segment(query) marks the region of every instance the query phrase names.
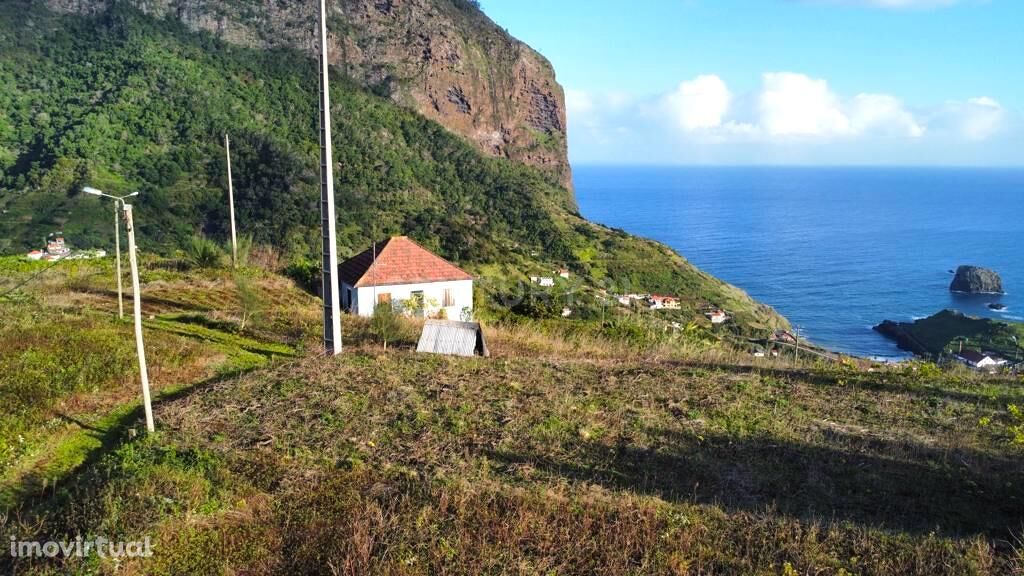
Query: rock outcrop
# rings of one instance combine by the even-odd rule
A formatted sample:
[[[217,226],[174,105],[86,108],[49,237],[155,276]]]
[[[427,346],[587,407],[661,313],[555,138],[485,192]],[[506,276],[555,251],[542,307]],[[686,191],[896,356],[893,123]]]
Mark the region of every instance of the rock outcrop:
[[[949,289],[954,292],[970,294],[1003,294],[1002,282],[999,274],[991,270],[974,266],[959,266]]]
[[[909,329],[914,325],[907,323],[902,323],[890,320],[886,320],[872,329],[888,338],[896,342],[898,348],[905,351],[921,356],[927,356],[931,353],[926,347],[912,336]]]
[[[372,90],[441,123],[488,153],[542,168],[571,191],[571,170],[568,162],[564,92],[556,80],[553,68],[544,57],[497,26],[470,0],[329,0],[330,61],[355,81]],[[194,31],[207,31],[230,43],[257,48],[290,47],[317,55],[318,3],[304,0],[127,0],[133,6],[156,17],[177,19]],[[107,9],[115,0],[45,0],[51,10],[94,15]]]

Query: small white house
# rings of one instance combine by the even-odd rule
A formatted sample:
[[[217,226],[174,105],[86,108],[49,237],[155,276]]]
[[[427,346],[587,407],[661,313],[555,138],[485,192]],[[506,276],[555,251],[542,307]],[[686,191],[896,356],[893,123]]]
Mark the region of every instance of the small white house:
[[[984,354],[971,350],[965,350],[957,354],[958,359],[969,366],[980,369],[990,368],[994,368],[1007,365],[1008,361],[992,354]]]
[[[679,300],[677,298],[670,296],[655,295],[651,294],[648,298],[650,309],[659,310],[663,309],[668,310],[679,310],[681,307]]]
[[[539,285],[542,287],[554,287],[555,283],[554,279],[550,277],[543,277],[531,276],[531,282]]]
[[[473,276],[424,248],[405,236],[397,236],[383,241],[341,264],[339,268],[342,308],[364,317],[372,316],[377,304],[391,305],[396,310],[415,313],[427,317],[443,316],[452,320],[471,320],[473,305]]]
[[[709,312],[705,314],[708,319],[714,324],[721,324],[726,322],[729,318],[725,312],[721,310],[714,310],[716,311]]]

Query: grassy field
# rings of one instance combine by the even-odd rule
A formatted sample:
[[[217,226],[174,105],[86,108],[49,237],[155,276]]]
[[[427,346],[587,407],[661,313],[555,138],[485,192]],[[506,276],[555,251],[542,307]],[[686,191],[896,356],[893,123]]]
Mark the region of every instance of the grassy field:
[[[3,311],[0,394],[21,407],[4,415],[4,442],[2,533],[24,540],[97,536],[127,540],[153,538],[154,558],[117,562],[106,558],[13,561],[5,555],[0,562],[18,573],[235,574],[922,574],[1024,574],[1024,415],[1024,382],[914,364],[887,368],[756,359],[718,344],[655,340],[646,345],[593,332],[538,324],[488,327],[491,359],[453,359],[414,354],[416,324],[407,325],[385,353],[368,323],[346,318],[347,353],[326,361],[317,354],[318,302],[285,279],[254,269],[247,272],[261,288],[264,304],[245,330],[239,330],[239,300],[232,274],[223,269],[179,271],[165,262],[150,262],[145,287],[146,332],[155,371],[157,434],[141,435],[129,326],[116,320],[106,264],[80,264],[47,272],[0,301]],[[39,272],[8,260],[11,280]]]

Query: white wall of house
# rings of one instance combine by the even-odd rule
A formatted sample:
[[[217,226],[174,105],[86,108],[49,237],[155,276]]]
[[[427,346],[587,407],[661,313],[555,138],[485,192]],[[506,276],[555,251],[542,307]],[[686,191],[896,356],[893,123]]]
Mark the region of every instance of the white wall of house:
[[[443,307],[449,320],[462,320],[463,309],[473,310],[473,280],[461,280],[459,281],[394,285],[381,285],[374,287],[363,287],[356,289],[347,284],[342,283],[342,304],[345,309],[362,316],[368,317],[372,316],[376,303],[388,295],[393,305],[410,298],[414,292],[423,292],[427,316],[436,315]],[[450,298],[449,305],[444,307],[446,290]]]

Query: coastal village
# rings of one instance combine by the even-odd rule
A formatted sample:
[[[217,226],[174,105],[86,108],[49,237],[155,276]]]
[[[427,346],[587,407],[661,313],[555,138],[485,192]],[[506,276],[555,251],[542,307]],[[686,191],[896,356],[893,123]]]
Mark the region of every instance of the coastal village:
[[[32,250],[25,255],[26,259],[32,261],[39,261],[54,262],[62,260],[81,260],[107,257],[107,251],[100,249],[75,251],[67,244],[64,237],[59,235],[55,236],[51,235],[52,239],[47,240],[45,249],[39,250]]]

